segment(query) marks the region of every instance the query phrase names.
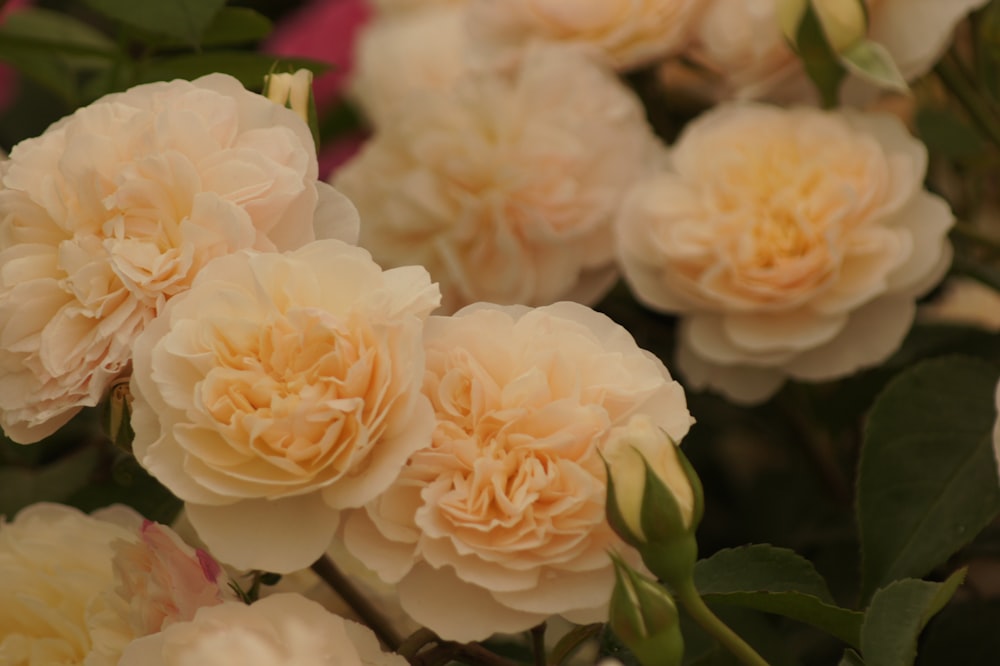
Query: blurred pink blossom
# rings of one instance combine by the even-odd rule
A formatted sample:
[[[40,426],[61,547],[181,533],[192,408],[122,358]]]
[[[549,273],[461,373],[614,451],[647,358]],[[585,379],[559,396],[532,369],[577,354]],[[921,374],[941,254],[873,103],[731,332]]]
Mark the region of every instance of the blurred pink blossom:
[[[17,77],[16,70],[10,66],[4,63],[0,63],[0,111],[6,110],[13,100],[17,89]],[[2,23],[11,12],[19,8],[25,7],[30,4],[31,0],[9,0],[0,9],[0,23]]]

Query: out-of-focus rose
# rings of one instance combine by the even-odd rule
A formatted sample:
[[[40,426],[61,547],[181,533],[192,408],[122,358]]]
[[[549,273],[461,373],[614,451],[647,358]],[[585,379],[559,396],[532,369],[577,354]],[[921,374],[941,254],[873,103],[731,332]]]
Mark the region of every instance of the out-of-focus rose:
[[[406,666],[406,660],[398,655],[382,652],[374,634],[366,627],[331,614],[316,603],[297,595],[279,593],[249,605],[234,602],[201,609],[191,621],[174,624],[162,632],[134,641],[125,650],[118,666],[228,666],[232,664],[243,666],[273,666],[277,664],[293,664],[297,666]]]
[[[447,91],[467,69],[465,52],[464,8],[460,6],[443,6],[397,17],[377,20],[367,26],[359,38],[356,54],[357,61],[350,88],[352,95],[377,128],[384,126],[400,108],[408,109],[407,95],[416,90]]]
[[[308,566],[325,552],[336,528],[340,509],[370,502],[394,481],[410,454],[427,444],[433,427],[433,413],[420,388],[424,371],[421,335],[424,318],[438,305],[439,294],[423,268],[409,267],[383,272],[364,250],[333,240],[316,242],[286,254],[245,252],[215,260],[198,275],[191,289],[171,301],[136,341],[132,381],[134,450],[140,463],[186,503],[187,516],[214,555],[235,567],[287,573]]]
[[[464,5],[468,4],[470,0],[371,0],[380,14],[388,16],[399,16],[411,13],[424,11],[435,7]]]
[[[53,664],[78,664],[88,666],[115,666],[127,642],[167,626],[173,621],[190,619],[199,605],[219,604],[227,596],[219,581],[211,578],[220,571],[209,556],[188,549],[167,527],[145,521],[131,509],[116,505],[90,516],[70,507],[53,504],[36,504],[21,511],[13,522],[0,525],[0,663],[13,666],[49,666]]]
[[[969,278],[954,277],[946,280],[939,294],[931,301],[919,306],[917,320],[927,323],[938,323],[977,326],[993,332],[1000,332],[1000,294],[994,289],[976,280]]]
[[[636,555],[615,536],[605,519],[606,476],[600,455],[610,429],[637,413],[647,414],[675,440],[683,438],[692,423],[682,390],[656,358],[638,348],[628,332],[604,316],[580,304],[564,302],[536,309],[476,304],[450,317],[431,317],[426,328],[427,371],[424,389],[438,415],[432,445],[413,455],[396,484],[361,511],[352,512],[343,535],[348,549],[389,583],[397,580],[402,607],[417,621],[445,638],[463,641],[482,639],[493,633],[523,631],[556,614],[578,623],[604,620],[614,575],[606,550],[617,547]]]
[[[703,5],[702,0],[581,0],[571,3],[560,0],[471,0],[469,26],[472,42],[491,60],[506,62],[516,58],[526,45],[535,40],[575,44],[584,46],[617,69],[629,69],[665,56],[680,49],[690,37],[690,26]]]
[[[514,73],[463,77],[449,93],[427,91],[410,95],[404,108],[385,123],[357,158],[339,171],[334,181],[355,202],[365,219],[361,242],[383,266],[422,264],[441,285],[445,312],[476,301],[541,305],[564,299],[595,303],[615,281],[612,220],[628,186],[651,171],[661,148],[647,124],[641,103],[609,72],[569,49],[544,48],[532,51]]]
[[[776,12],[777,0],[710,0],[693,30],[697,35],[688,55],[720,76],[723,85],[719,96],[747,99],[802,100],[812,95],[811,89],[801,65],[782,34]],[[885,46],[908,82],[926,73],[946,49],[955,26],[971,11],[984,5],[989,0],[868,0],[869,38]],[[855,80],[849,83],[856,93],[865,85]]]
[[[810,381],[830,380],[881,362],[897,348],[915,317],[915,299],[939,281],[951,259],[951,247],[945,236],[954,219],[945,201],[921,189],[927,161],[925,149],[895,117],[851,112],[835,113],[803,108],[787,110],[760,105],[722,105],[691,123],[676,143],[670,170],[639,183],[627,198],[618,221],[619,247],[626,277],[639,299],[654,309],[681,314],[679,368],[695,387],[713,387],[739,402],[756,403],[772,395],[788,377]]]
[[[350,238],[357,234],[358,219],[351,203],[324,183],[318,186],[315,150],[307,125],[292,112],[244,89],[235,78],[212,74],[197,80],[149,84],[103,98],[50,127],[42,136],[19,143],[0,167],[0,398],[0,423],[8,436],[19,442],[34,442],[54,432],[83,407],[96,405],[112,381],[127,370],[133,340],[170,298],[188,288],[196,273],[213,258],[247,248],[268,250],[296,248],[320,235]]]

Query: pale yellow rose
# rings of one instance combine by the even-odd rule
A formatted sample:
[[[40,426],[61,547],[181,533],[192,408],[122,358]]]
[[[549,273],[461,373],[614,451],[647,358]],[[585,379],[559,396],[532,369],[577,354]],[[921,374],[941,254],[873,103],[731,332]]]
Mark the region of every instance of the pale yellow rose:
[[[468,68],[465,53],[464,8],[459,6],[444,6],[398,17],[378,19],[368,24],[359,35],[355,50],[355,60],[350,83],[350,94],[377,128],[387,123],[389,118],[401,108],[407,108],[407,95],[416,90],[448,90]]]
[[[652,170],[662,148],[648,126],[641,103],[613,74],[569,49],[539,48],[526,56],[521,67],[508,74],[465,75],[450,92],[425,91],[408,96],[406,105],[382,125],[357,158],[338,171],[334,181],[357,205],[365,220],[360,241],[384,267],[421,263],[442,286],[444,311],[450,312],[475,301],[542,305],[564,299],[593,303],[606,293],[616,277],[611,221],[629,185]]]
[[[167,527],[145,521],[131,509],[118,505],[87,515],[70,507],[54,504],[35,504],[21,511],[13,522],[0,524],[0,663],[9,666],[49,666],[56,664],[91,666],[116,666],[123,647],[131,640],[158,631],[174,621],[190,619],[198,607],[215,604],[231,597],[212,558],[187,548]]]
[[[617,225],[620,254],[625,276],[638,298],[653,309],[681,315],[678,367],[694,387],[712,387],[741,402],[760,402],[775,392],[788,377],[815,382],[833,379],[882,362],[898,347],[914,319],[916,299],[939,281],[950,262],[952,248],[945,237],[954,219],[944,200],[921,189],[927,162],[926,148],[893,116],[736,104],[720,106],[689,124],[675,145],[670,169],[637,184],[624,205]]]
[[[321,236],[356,237],[358,220],[352,205],[325,184],[318,185],[315,149],[308,127],[296,114],[244,89],[235,78],[218,74],[196,80],[148,84],[103,98],[53,125],[42,136],[18,143],[0,169],[0,425],[15,442],[34,442],[56,431],[84,406],[96,406],[113,380],[127,371],[133,340],[170,298],[188,288],[197,272],[212,259],[245,248],[268,250],[295,248],[315,238],[314,215],[322,210]]]
[[[587,48],[616,69],[631,69],[680,50],[690,37],[690,27],[705,0],[577,0],[573,3],[562,0],[471,0],[469,26],[472,42],[491,60],[506,62],[517,58],[526,45],[535,40],[579,45]]]
[[[720,78],[719,96],[746,99],[768,99],[778,101],[804,101],[815,97],[802,67],[781,31],[776,10],[777,0],[710,0],[693,29],[696,36],[687,54],[701,65],[715,71]],[[868,0],[869,38],[885,46],[908,82],[928,72],[947,47],[955,27],[969,12],[983,6],[989,0]],[[871,87],[852,77],[844,91],[849,97],[859,101],[871,99]]]
[[[134,641],[125,650],[118,666],[274,666],[281,664],[300,666],[407,666],[402,656],[382,652],[374,634],[366,627],[331,614],[316,603],[297,595],[278,594],[248,605],[235,602],[200,609],[191,621],[173,624],[163,632]]]
[[[217,259],[200,272],[190,290],[170,301],[162,314],[136,339],[132,380],[134,449],[138,462],[186,503],[187,516],[214,556],[234,566],[286,573],[309,566],[325,552],[337,526],[339,510],[369,502],[393,482],[410,454],[427,444],[433,427],[432,411],[420,388],[424,371],[421,335],[424,318],[439,304],[438,290],[421,267],[408,267],[383,272],[364,250],[330,239],[285,254],[244,252]]]
[[[476,304],[450,317],[430,317],[426,329],[427,370],[424,389],[438,416],[432,444],[414,455],[395,484],[361,511],[352,511],[343,536],[349,550],[388,582],[398,582],[401,605],[414,619],[445,638],[463,641],[484,639],[493,633],[524,631],[555,614],[579,623],[605,621],[614,578],[608,549],[631,551],[616,537],[605,520],[606,477],[600,454],[610,430],[636,414],[647,414],[679,442],[692,423],[683,392],[658,359],[638,348],[628,332],[601,314],[576,303],[563,302],[535,309]]]

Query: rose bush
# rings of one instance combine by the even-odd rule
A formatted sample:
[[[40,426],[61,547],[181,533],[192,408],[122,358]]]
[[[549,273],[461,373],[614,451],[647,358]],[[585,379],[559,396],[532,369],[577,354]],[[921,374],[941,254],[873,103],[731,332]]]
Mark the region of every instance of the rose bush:
[[[227,666],[234,663],[243,666],[273,666],[277,664],[293,664],[297,666],[406,666],[406,660],[397,655],[382,652],[374,634],[367,628],[329,613],[318,604],[296,595],[278,594],[248,605],[233,602],[200,610],[191,621],[175,624],[164,631],[135,641],[126,648],[119,666]]]
[[[190,290],[170,301],[162,314],[137,338],[132,379],[134,450],[139,462],[185,503],[188,517],[213,554],[233,566],[286,573],[308,566],[325,552],[337,526],[339,509],[364,505],[393,483],[409,455],[426,444],[433,428],[432,410],[420,391],[424,372],[421,339],[423,320],[439,303],[438,290],[421,267],[408,267],[383,272],[364,250],[330,239],[285,254],[244,252],[214,260],[197,276]]]
[[[431,445],[413,455],[397,481],[386,492],[349,517],[344,536],[348,550],[388,582],[397,582],[403,610],[444,638],[466,641],[483,639],[494,633],[523,631],[556,614],[581,623],[605,620],[614,575],[606,550],[624,546],[607,525],[604,511],[605,473],[600,454],[610,430],[636,413],[647,414],[679,442],[692,423],[682,390],[656,358],[638,348],[629,334],[609,319],[580,304],[564,302],[536,309],[477,304],[449,317],[431,317],[426,328],[427,371],[424,387],[438,418]]]
[[[647,123],[637,98],[607,71],[570,49],[540,48],[527,55],[521,67],[509,73],[467,74],[449,92],[413,92],[356,159],[339,171],[333,182],[353,200],[365,219],[361,242],[383,266],[422,264],[441,285],[445,312],[476,301],[541,305],[564,299],[593,303],[608,290],[616,278],[611,221],[629,184],[652,170],[661,148]]]
[[[638,298],[650,307],[682,316],[677,365],[693,387],[712,387],[738,402],[760,402],[775,392],[788,377],[811,381],[834,379],[882,362],[898,347],[914,319],[916,299],[939,281],[951,260],[951,248],[946,235],[954,219],[945,201],[921,188],[926,168],[926,150],[895,117],[752,105],[722,105],[691,122],[675,145],[669,170],[638,183],[625,202],[618,221],[618,240],[625,276]]]
[[[317,237],[313,214],[323,209],[321,236],[356,237],[358,221],[353,206],[325,184],[317,185],[316,151],[307,125],[292,112],[244,89],[234,78],[215,73],[192,82],[152,83],[105,97],[53,125],[42,136],[19,143],[0,167],[0,371],[0,423],[8,436],[19,442],[34,442],[56,431],[83,407],[96,405],[112,381],[127,371],[133,340],[172,297],[188,288],[197,272],[212,259],[242,249],[274,250],[295,248]]]

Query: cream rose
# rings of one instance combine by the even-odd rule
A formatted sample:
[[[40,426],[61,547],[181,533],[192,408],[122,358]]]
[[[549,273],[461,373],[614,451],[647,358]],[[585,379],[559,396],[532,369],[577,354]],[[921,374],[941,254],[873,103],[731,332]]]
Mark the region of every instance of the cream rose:
[[[0,663],[10,666],[49,666],[53,664],[78,664],[86,666],[116,666],[123,647],[134,638],[158,631],[175,621],[190,619],[198,607],[217,604],[230,597],[213,559],[184,545],[167,527],[148,522],[126,507],[114,506],[90,516],[70,507],[53,504],[36,504],[21,511],[13,522],[0,524]]]
[[[234,566],[286,573],[309,566],[325,552],[337,526],[339,509],[364,505],[392,483],[411,454],[426,444],[433,428],[433,414],[420,389],[424,370],[421,337],[424,318],[439,304],[438,290],[421,267],[409,267],[383,272],[364,250],[330,239],[285,254],[244,252],[218,259],[201,271],[188,291],[174,299],[136,340],[132,380],[134,451],[141,464],[186,503],[187,516],[214,556]]]
[[[383,126],[400,107],[405,108],[408,94],[416,90],[448,90],[466,70],[465,53],[464,8],[459,6],[443,6],[401,17],[376,20],[366,26],[359,37],[355,50],[355,63],[350,85],[350,93],[377,128]]]
[[[389,583],[397,581],[402,606],[414,619],[445,638],[463,641],[484,639],[493,633],[523,631],[556,614],[578,623],[604,621],[614,578],[608,548],[625,548],[605,521],[606,474],[600,454],[610,430],[636,414],[646,414],[679,442],[692,423],[683,392],[658,359],[638,348],[629,333],[601,314],[575,303],[564,302],[536,309],[476,304],[450,317],[431,317],[425,330],[427,370],[424,388],[438,418],[431,445],[414,454],[398,480],[383,494],[347,520],[344,536],[346,548]]]
[[[797,58],[782,34],[776,12],[776,0],[710,0],[693,29],[695,38],[687,54],[701,65],[715,71],[721,79],[723,87],[719,96],[747,99],[769,99],[778,101],[801,100],[812,97],[811,87]],[[887,48],[906,80],[911,81],[928,72],[946,49],[956,25],[971,11],[983,6],[989,0],[868,0],[869,37]],[[855,78],[847,89],[861,100],[865,85]]]
[[[163,632],[134,641],[125,650],[118,666],[228,666],[232,664],[243,666],[274,666],[281,663],[299,666],[406,666],[406,660],[398,655],[383,653],[374,634],[367,628],[333,615],[316,603],[297,595],[277,594],[249,605],[230,603],[201,609],[191,621],[174,624]]]
[[[803,108],[787,110],[760,105],[720,106],[691,123],[675,144],[670,170],[637,184],[622,209],[617,228],[624,275],[638,298],[650,307],[682,316],[677,364],[693,387],[711,387],[742,403],[760,402],[775,392],[787,378],[815,381],[834,379],[883,361],[898,347],[914,318],[916,298],[938,282],[951,260],[951,247],[945,236],[954,219],[945,201],[921,189],[927,161],[926,150],[895,117],[848,112],[836,113]]]
[[[215,74],[195,80],[148,84],[102,98],[50,127],[42,136],[19,143],[0,167],[0,344],[0,423],[10,439],[32,443],[54,432],[83,407],[96,405],[112,381],[127,370],[132,341],[171,297],[187,289],[196,273],[212,259],[245,248],[268,250],[295,248],[315,238],[314,215],[321,209],[324,218],[316,222],[324,236],[355,237],[359,220],[352,206],[326,185],[318,186],[315,150],[307,125],[292,112],[246,90],[232,77]]]
[[[690,26],[705,0],[580,0],[570,3],[560,0],[471,0],[469,27],[473,43],[491,59],[496,58],[502,62],[517,58],[525,45],[535,40],[581,45],[589,49],[616,69],[629,69],[665,56],[680,49],[690,37]]]
[[[639,101],[611,74],[570,49],[543,48],[531,52],[514,73],[463,77],[450,93],[427,91],[410,95],[399,114],[386,121],[358,158],[337,172],[334,183],[353,200],[365,218],[361,242],[383,266],[422,264],[441,285],[445,312],[476,301],[541,305],[564,299],[593,303],[608,290],[616,277],[611,222],[628,185],[652,170],[661,147],[649,128]]]

